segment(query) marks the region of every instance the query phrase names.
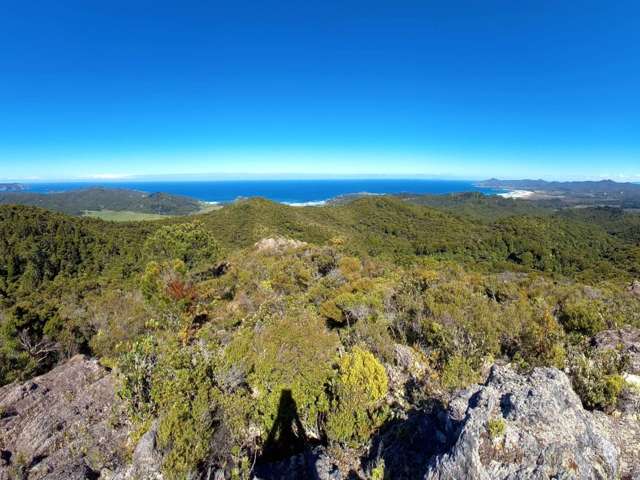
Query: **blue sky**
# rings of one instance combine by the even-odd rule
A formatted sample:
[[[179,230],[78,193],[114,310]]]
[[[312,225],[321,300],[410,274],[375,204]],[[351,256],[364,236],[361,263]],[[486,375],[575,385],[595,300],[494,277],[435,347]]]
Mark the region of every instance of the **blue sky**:
[[[67,179],[157,175],[222,177],[415,176],[476,179],[486,177],[601,178],[640,181],[640,1],[401,1],[327,1],[323,2],[255,1],[34,1],[4,0],[0,17],[0,179]]]

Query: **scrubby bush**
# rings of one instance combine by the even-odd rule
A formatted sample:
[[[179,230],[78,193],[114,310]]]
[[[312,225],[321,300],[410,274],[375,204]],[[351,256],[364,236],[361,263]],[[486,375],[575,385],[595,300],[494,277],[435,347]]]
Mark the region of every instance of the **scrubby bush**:
[[[487,431],[489,436],[492,440],[497,438],[503,435],[505,431],[506,427],[505,421],[501,418],[490,418],[487,423]]]
[[[619,396],[624,386],[624,380],[621,374],[626,359],[615,351],[605,351],[603,352],[596,352],[592,357],[579,352],[572,361],[571,370],[571,376],[574,389],[582,401],[585,408],[610,411],[615,408]]]
[[[583,298],[570,298],[562,305],[561,320],[566,330],[570,332],[574,332],[586,335],[592,335],[602,330],[606,327],[605,320],[602,314],[602,305],[600,300]]]
[[[143,424],[155,413],[156,409],[151,397],[152,379],[157,360],[157,347],[155,338],[150,335],[146,335],[133,343],[128,351],[119,358],[118,365],[121,383],[118,395],[125,401],[129,415],[133,419],[134,423]]]
[[[205,264],[212,264],[218,259],[220,252],[220,246],[212,234],[200,223],[195,221],[162,227],[148,237],[144,244],[143,250],[147,260],[166,261],[177,259],[182,261],[190,268]]]
[[[349,445],[357,445],[367,440],[371,433],[384,421],[387,411],[383,404],[383,400],[388,390],[388,380],[384,367],[371,353],[359,347],[354,347],[352,351],[341,358],[338,364],[336,375],[331,386],[331,393],[332,397],[331,410],[327,417],[326,426],[326,432],[329,439],[334,442]]]
[[[512,329],[506,332],[504,344],[504,351],[521,367],[526,370],[540,366],[552,366],[558,368],[563,368],[566,360],[566,354],[564,346],[565,337],[564,332],[552,313],[550,308],[542,299],[538,298],[530,301],[521,300],[510,305],[505,311],[512,324]]]
[[[454,355],[445,364],[441,374],[441,382],[444,387],[451,390],[462,388],[479,381],[479,374],[473,366],[471,359],[462,355]]]
[[[163,348],[163,352],[153,373],[153,381],[151,391],[151,399],[157,410],[159,419],[157,438],[159,447],[167,451],[163,464],[163,471],[168,479],[178,479],[187,478],[211,455],[212,441],[218,419],[219,411],[218,400],[221,395],[214,382],[214,372],[213,357],[199,346],[187,349],[181,347],[175,342],[170,342]]]
[[[246,381],[254,393],[254,401],[253,414],[266,435],[273,427],[279,414],[279,408],[283,391],[289,391],[301,422],[305,429],[317,436],[319,434],[317,426],[318,416],[328,410],[328,401],[325,390],[332,373],[331,363],[338,346],[338,338],[336,334],[328,330],[324,322],[309,310],[299,306],[289,305],[290,310],[283,316],[279,314],[266,314],[255,319],[256,325],[240,330],[226,350],[224,361],[228,369],[239,368],[246,374]]]

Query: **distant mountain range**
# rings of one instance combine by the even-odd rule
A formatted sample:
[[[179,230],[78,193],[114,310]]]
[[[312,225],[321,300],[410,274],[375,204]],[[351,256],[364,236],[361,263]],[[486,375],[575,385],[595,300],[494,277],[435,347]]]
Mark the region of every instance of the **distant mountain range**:
[[[494,178],[476,183],[480,187],[493,188],[520,189],[527,190],[549,192],[573,192],[597,194],[608,193],[619,194],[623,193],[640,194],[640,184],[625,182],[626,183],[615,182],[611,180],[591,181],[573,181],[563,182],[525,179],[521,180],[502,180]]]
[[[127,189],[101,188],[91,188],[44,194],[40,193],[27,192],[17,184],[3,184],[4,188],[0,187],[0,204],[14,204],[36,206],[72,215],[82,215],[89,211],[125,211],[152,214],[167,215],[186,215],[200,211],[203,203],[193,198],[163,193],[150,193]]]

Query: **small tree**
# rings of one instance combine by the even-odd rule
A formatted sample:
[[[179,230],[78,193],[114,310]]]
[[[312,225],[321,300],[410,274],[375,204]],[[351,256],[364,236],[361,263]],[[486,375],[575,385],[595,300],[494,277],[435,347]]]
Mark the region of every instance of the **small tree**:
[[[178,259],[185,263],[187,267],[192,268],[207,263],[214,263],[220,255],[220,248],[218,243],[210,232],[199,222],[191,222],[175,225],[162,227],[146,239],[144,246],[144,253],[148,260],[163,261]]]

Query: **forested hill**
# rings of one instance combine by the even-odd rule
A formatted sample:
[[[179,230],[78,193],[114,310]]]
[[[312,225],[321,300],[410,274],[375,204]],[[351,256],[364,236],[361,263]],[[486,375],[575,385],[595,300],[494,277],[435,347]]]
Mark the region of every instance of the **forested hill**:
[[[258,198],[234,202],[216,211],[194,216],[176,217],[158,222],[130,222],[118,225],[93,219],[75,218],[30,207],[0,206],[0,230],[1,234],[0,269],[6,286],[16,282],[25,271],[43,281],[55,277],[57,273],[85,271],[95,275],[108,266],[131,271],[142,269],[140,250],[145,237],[165,225],[198,223],[215,237],[225,251],[248,247],[263,238],[282,236],[319,245],[331,244],[352,255],[377,257],[396,264],[407,265],[426,259],[458,262],[476,270],[491,271],[514,270],[526,272],[533,271],[589,280],[616,279],[627,281],[640,275],[640,215],[609,208],[558,210],[523,206],[521,201],[498,199],[485,200],[474,196],[465,196],[455,200],[459,214],[452,205],[443,203],[440,208],[416,204],[398,197],[364,197],[342,205],[318,207],[292,207]]]
[[[547,191],[557,191],[598,194],[599,193],[616,193],[625,192],[640,195],[640,185],[628,182],[615,182],[611,180],[589,181],[568,181],[566,182],[524,179],[525,180],[510,180],[490,179],[483,181],[477,183],[480,186],[491,188],[504,188],[525,189]]]
[[[542,180],[507,180],[491,179],[477,183],[477,186],[488,188],[498,188],[514,190],[524,190],[536,193],[527,198],[531,200],[547,199],[554,199],[563,205],[601,205],[618,206],[628,208],[640,208],[640,184],[625,182],[615,182],[611,180],[591,181],[549,182]]]
[[[490,363],[511,364],[507,390],[494,402],[520,391],[527,373],[538,367],[539,392],[563,392],[560,398],[525,405],[570,405],[578,411],[569,418],[589,419],[583,408],[611,412],[634,391],[625,382],[630,362],[621,350],[603,352],[592,347],[598,334],[619,345],[618,330],[640,336],[640,216],[617,209],[527,210],[527,204],[471,196],[451,198],[460,205],[427,206],[397,197],[364,197],[338,205],[296,208],[257,198],[235,202],[209,213],[145,222],[116,223],[67,215],[31,206],[0,205],[0,407],[12,435],[28,439],[23,444],[0,434],[12,457],[28,460],[0,467],[33,471],[42,459],[38,439],[56,437],[44,450],[64,479],[80,448],[98,446],[105,455],[86,455],[92,472],[125,465],[131,457],[120,453],[147,438],[157,438],[156,468],[168,479],[207,478],[212,468],[240,472],[230,478],[266,478],[283,478],[281,474],[261,475],[276,460],[292,466],[309,445],[331,453],[347,473],[353,465],[385,472],[358,478],[422,478],[438,436],[422,422],[440,417],[435,407],[448,404],[467,387],[485,380]],[[70,422],[42,421],[32,424],[21,399],[37,396],[40,408],[52,397],[63,399],[42,419],[79,417],[79,431]],[[491,419],[478,435],[499,438],[519,428],[511,417]],[[293,418],[304,435],[295,442],[271,435],[284,420]],[[78,379],[96,381],[102,374],[107,379],[97,390],[73,383]],[[526,427],[538,429],[543,414],[525,414]],[[638,419],[615,429],[634,439]],[[93,400],[97,393],[106,405],[97,415],[78,405],[104,405]],[[567,427],[556,435],[564,442],[567,433],[584,427]],[[376,455],[381,444],[386,445],[381,462]],[[78,393],[67,400],[70,384]],[[95,374],[73,374],[77,367]],[[638,455],[629,441],[630,455]]]
[[[7,192],[0,192],[0,204],[11,204],[35,206],[57,211],[71,215],[81,215],[88,211],[122,211],[166,215],[185,215],[197,212],[201,209],[201,203],[193,198],[162,193],[148,193],[140,191],[127,189],[97,188],[88,188],[61,192],[56,192],[44,194],[23,191]]]

